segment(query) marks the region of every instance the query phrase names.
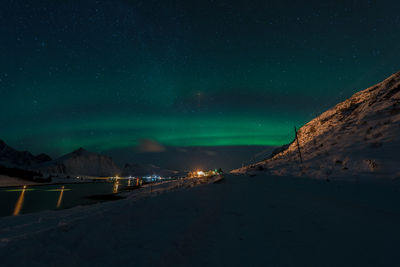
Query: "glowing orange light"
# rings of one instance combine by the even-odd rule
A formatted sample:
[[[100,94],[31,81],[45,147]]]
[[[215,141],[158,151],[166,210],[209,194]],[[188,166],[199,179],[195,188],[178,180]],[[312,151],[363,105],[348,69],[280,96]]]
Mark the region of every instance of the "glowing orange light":
[[[118,191],[119,183],[118,179],[114,184],[113,193],[117,193]]]
[[[22,208],[23,204],[25,191],[26,189],[26,185],[24,185],[20,195],[15,206],[14,213],[13,211],[13,216],[15,216],[19,215],[20,212]]]
[[[64,186],[62,186],[59,197],[57,203],[57,207],[58,209],[61,205],[63,196],[64,189]]]

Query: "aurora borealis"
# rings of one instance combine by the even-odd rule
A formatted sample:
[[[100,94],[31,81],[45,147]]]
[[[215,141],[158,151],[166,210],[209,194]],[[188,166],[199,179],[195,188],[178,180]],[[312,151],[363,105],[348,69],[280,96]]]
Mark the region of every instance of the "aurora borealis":
[[[399,69],[400,49],[400,18],[398,1],[148,1],[117,0],[113,1],[15,1],[5,0],[0,2],[0,89],[1,95],[0,138],[17,148],[30,150],[35,153],[44,152],[57,156],[81,147],[100,152],[111,150],[137,147],[141,140],[150,140],[168,147],[261,145],[274,146],[290,142],[293,137],[293,126],[300,126],[334,104],[383,79]]]

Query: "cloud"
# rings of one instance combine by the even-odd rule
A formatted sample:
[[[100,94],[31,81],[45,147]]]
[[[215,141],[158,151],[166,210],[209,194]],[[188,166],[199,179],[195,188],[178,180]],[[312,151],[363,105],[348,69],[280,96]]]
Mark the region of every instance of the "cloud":
[[[143,139],[139,140],[138,150],[141,152],[153,152],[151,153],[158,152],[162,152],[166,150],[166,147],[154,140],[150,139]]]
[[[188,151],[189,150],[184,148],[178,147],[177,146],[176,151],[182,153],[187,153]]]
[[[209,150],[206,150],[203,152],[209,156],[216,156],[217,154],[217,152]]]

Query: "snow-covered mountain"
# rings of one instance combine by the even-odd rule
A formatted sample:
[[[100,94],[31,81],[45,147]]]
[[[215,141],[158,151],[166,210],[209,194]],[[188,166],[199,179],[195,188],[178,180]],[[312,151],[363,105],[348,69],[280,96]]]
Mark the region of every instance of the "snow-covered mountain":
[[[8,167],[13,167],[25,169],[29,169],[36,165],[51,161],[52,160],[49,156],[45,154],[41,154],[36,156],[32,155],[29,151],[18,151],[11,147],[7,145],[4,141],[0,140],[0,165]]]
[[[137,164],[132,163],[128,164],[125,164],[123,171],[124,176],[137,176],[158,175],[164,177],[176,176],[180,174],[180,172],[175,170],[164,169],[158,166],[151,164]]]
[[[87,151],[83,148],[79,148],[71,153],[65,155],[53,161],[47,163],[40,166],[40,170],[45,173],[52,174],[80,175],[93,176],[109,176],[120,175],[121,171],[118,167],[114,162],[111,157]]]
[[[381,82],[356,94],[323,113],[300,128],[298,132],[298,138],[303,160],[301,165],[298,149],[297,142],[293,142],[270,158],[259,163],[231,171],[235,173],[242,173],[252,171],[262,171],[267,170],[277,175],[288,175],[307,176],[323,178],[332,177],[351,177],[366,176],[396,178],[400,178],[400,71]]]

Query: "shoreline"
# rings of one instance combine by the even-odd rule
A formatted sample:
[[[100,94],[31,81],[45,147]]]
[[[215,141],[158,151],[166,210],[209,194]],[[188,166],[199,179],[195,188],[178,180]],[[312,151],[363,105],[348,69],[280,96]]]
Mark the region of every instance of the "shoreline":
[[[77,184],[85,184],[94,183],[92,184],[99,183],[109,183],[107,182],[74,182],[68,182],[64,183],[60,182],[55,182],[57,183],[50,183],[30,184],[26,184],[27,186],[32,187],[44,186],[53,185],[60,185]],[[5,186],[0,186],[0,189],[5,188],[16,188],[24,186],[25,185],[7,185]]]
[[[16,188],[24,186],[31,186],[29,187],[36,186],[56,185],[73,184],[77,184],[98,183],[106,183],[109,181],[100,181],[102,180],[94,181],[86,181],[78,180],[74,181],[72,178],[71,181],[69,181],[65,180],[65,182],[57,180],[53,182],[43,182],[43,183],[22,179],[22,178],[0,175],[0,189],[3,188]]]

